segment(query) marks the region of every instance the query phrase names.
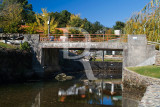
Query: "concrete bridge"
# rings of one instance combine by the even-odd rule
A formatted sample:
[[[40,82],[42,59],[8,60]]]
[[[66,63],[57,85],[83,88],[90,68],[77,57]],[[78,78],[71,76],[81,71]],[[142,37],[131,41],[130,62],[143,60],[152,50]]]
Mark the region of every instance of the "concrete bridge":
[[[78,49],[76,50],[81,49],[79,50],[83,49],[98,50],[123,50],[123,49],[126,44],[125,42],[121,42],[117,41],[113,42],[112,41],[108,42],[46,42],[48,43],[44,42],[40,42],[39,45],[41,48],[55,48],[62,49],[66,48],[71,49]]]
[[[118,50],[123,51],[123,65],[124,67],[135,66],[140,66],[151,65],[155,63],[155,46],[153,45],[147,45],[147,40],[145,35],[128,35],[128,41],[126,42],[121,41],[121,40],[122,39],[118,38],[113,41],[111,40],[100,42],[88,42],[80,41],[82,42],[64,41],[66,42],[58,41],[41,41],[41,38],[39,37],[40,36],[36,34],[34,35],[24,35],[24,41],[28,41],[31,45],[32,46],[35,57],[35,60],[37,59],[38,63],[42,66],[46,65],[51,66],[55,68],[58,66],[58,60],[59,60],[57,56],[59,54],[59,50],[62,49],[66,48],[76,50],[82,49],[99,50]],[[35,66],[35,68],[37,71],[41,71],[41,70],[36,68],[39,68]],[[38,65],[36,64],[36,60],[33,65]]]

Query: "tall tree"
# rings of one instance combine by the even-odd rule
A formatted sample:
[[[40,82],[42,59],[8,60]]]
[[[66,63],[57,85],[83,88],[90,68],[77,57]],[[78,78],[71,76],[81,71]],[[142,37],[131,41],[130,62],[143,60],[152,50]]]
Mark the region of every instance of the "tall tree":
[[[20,4],[16,3],[12,4],[11,4],[4,6],[6,7],[2,7],[5,8],[1,11],[0,15],[0,19],[1,23],[0,24],[0,28],[3,28],[4,30],[4,32],[9,33],[14,33],[18,32],[20,26],[19,26],[21,22],[22,18],[21,14],[22,12],[22,8]]]
[[[82,18],[81,20],[80,15],[76,15],[72,14],[70,17],[70,19],[67,26],[70,27],[83,27],[81,26],[82,24]]]
[[[70,19],[67,25],[67,27],[78,27],[82,28],[83,27],[82,23],[83,21],[80,17],[80,15],[76,15],[72,14],[70,17]],[[69,31],[74,34],[74,33],[77,34],[75,33],[79,33],[81,32],[74,29],[73,29]]]
[[[35,14],[34,16],[35,13],[32,8],[32,4],[30,4],[29,5],[28,0],[3,0],[3,2],[2,2],[0,10],[3,10],[5,6],[16,3],[19,3],[21,5],[22,9],[22,14],[21,12],[22,16],[22,22],[24,23],[28,23],[35,22]]]
[[[83,20],[82,28],[86,30],[87,32],[91,33],[92,31],[91,32],[92,28],[92,24],[93,23],[89,22],[86,18],[84,19]]]
[[[61,11],[60,13],[56,12],[55,13],[51,12],[50,14],[51,18],[53,17],[56,19],[54,20],[58,22],[58,26],[56,27],[66,27],[66,26],[70,19],[71,13],[66,10]]]
[[[36,14],[36,18],[39,30],[45,31],[44,32],[46,35],[48,32],[48,22],[50,15],[47,11],[46,9],[42,9],[42,14]],[[56,22],[55,21],[54,17],[52,17],[50,23],[50,32],[54,32],[56,27],[57,27],[58,23]]]
[[[60,26],[58,27],[66,27],[66,26],[70,19],[71,13],[66,10],[64,10],[60,12],[59,23]]]
[[[99,23],[101,22],[96,21],[96,22],[92,24],[92,33],[96,33],[96,32],[104,27],[104,26]]]
[[[117,21],[115,26],[113,26],[113,29],[116,30],[121,30],[125,27],[125,23],[120,21]]]

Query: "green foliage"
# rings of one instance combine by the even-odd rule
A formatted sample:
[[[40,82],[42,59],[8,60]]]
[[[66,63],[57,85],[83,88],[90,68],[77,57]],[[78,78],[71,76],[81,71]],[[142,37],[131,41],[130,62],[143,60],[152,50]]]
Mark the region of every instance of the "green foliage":
[[[116,30],[121,30],[125,27],[125,23],[120,21],[117,21],[115,26],[113,26],[113,29]]]
[[[50,15],[47,11],[46,9],[42,9],[42,14],[36,14],[36,18],[38,26],[38,29],[44,31],[44,34],[48,34],[48,21],[50,17]],[[53,17],[52,17],[50,21],[50,32],[54,32],[56,27],[57,27],[58,24]]]
[[[80,15],[76,15],[72,14],[68,23],[67,27],[81,27],[82,25],[82,18],[81,20]]]
[[[4,32],[9,33],[14,33],[18,32],[20,26],[19,26],[21,22],[22,16],[21,17],[22,9],[22,8],[20,4],[14,3],[15,4],[10,4],[5,6],[0,15],[0,19],[1,23],[0,24],[0,28],[3,28]]]
[[[3,10],[5,6],[6,6],[17,3],[21,5],[22,9],[22,14],[21,12],[23,23],[30,23],[35,22],[35,15],[33,14],[35,14],[32,8],[32,4],[28,4],[28,0],[3,0],[3,4],[2,2],[0,10]]]
[[[32,4],[30,4],[29,5],[28,0],[4,0],[2,4],[0,4],[0,13],[1,11],[0,18],[0,28],[3,28],[5,33],[15,33],[19,32],[28,33],[30,34],[37,33],[37,31],[42,31],[45,33],[43,34],[48,34],[48,23],[49,15],[51,20],[50,23],[50,33],[57,33],[57,31],[56,32],[55,28],[68,27],[79,27],[84,29],[90,33],[90,34],[94,34],[95,33],[99,30],[105,27],[98,22],[93,23],[89,22],[86,18],[84,19],[81,18],[80,15],[71,14],[71,13],[66,10],[64,10],[60,12],[53,12],[49,13],[46,9],[42,9],[42,14],[35,14],[32,9]],[[81,33],[80,31],[74,30],[69,31],[74,34]],[[24,24],[28,26],[24,28],[22,27],[20,26]],[[60,32],[58,32],[58,33],[62,33]],[[6,10],[7,8],[7,12]]]
[[[155,49],[158,50],[160,49],[160,45],[158,43],[156,46],[155,44]]]
[[[25,24],[29,27],[25,28],[26,32],[26,33],[31,34],[36,34],[37,33],[36,30],[38,26],[36,22],[32,23],[29,23]]]
[[[101,23],[97,21],[91,25],[93,26],[91,27],[92,31],[93,34],[97,32],[99,30],[103,28],[104,26],[100,24]]]
[[[77,50],[77,54],[80,55],[85,51],[83,50]]]
[[[152,2],[151,2],[144,7],[138,14],[134,14],[126,23],[126,25],[124,29],[126,34],[146,34],[147,36],[148,41],[152,41],[156,42],[160,41],[160,18],[159,20],[160,14],[160,9],[158,4],[160,3],[159,0],[152,0]]]
[[[50,14],[51,18],[55,18],[55,21],[58,22],[58,26],[56,27],[66,27],[66,26],[68,23],[70,19],[71,13],[66,10],[61,11],[60,13],[56,12],[55,13],[51,12]]]
[[[0,42],[0,47],[4,48],[15,49],[18,47],[11,45]]]
[[[20,48],[21,50],[30,51],[31,50],[30,46],[28,42],[24,42],[23,44],[20,44]]]

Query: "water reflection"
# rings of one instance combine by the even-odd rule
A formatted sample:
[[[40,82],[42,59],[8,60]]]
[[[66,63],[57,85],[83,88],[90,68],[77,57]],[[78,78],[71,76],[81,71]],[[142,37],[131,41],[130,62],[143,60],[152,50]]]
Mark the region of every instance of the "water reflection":
[[[56,81],[45,82],[33,83],[17,84],[5,86],[0,86],[0,107],[100,107],[105,105],[112,106],[121,107],[122,105],[122,95],[121,84],[115,83],[117,84],[108,81],[104,81],[102,84],[102,81],[89,81],[86,80],[76,83],[73,81],[58,82]],[[127,103],[128,100],[124,100],[123,103]]]
[[[40,91],[36,97],[35,96],[35,101],[32,105],[31,107],[40,107]]]
[[[74,102],[92,104],[109,105],[117,105],[121,106],[122,99],[121,88],[121,84],[106,83],[98,82],[93,82],[85,81],[84,83],[80,84],[75,84],[67,89],[66,90],[62,89],[59,89],[58,94],[60,103],[61,102]]]

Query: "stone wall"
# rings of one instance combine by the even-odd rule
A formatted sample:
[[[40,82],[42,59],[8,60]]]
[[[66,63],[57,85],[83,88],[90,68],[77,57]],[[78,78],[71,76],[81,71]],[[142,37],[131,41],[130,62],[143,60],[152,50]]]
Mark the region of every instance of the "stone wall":
[[[156,84],[160,85],[160,79],[150,77],[144,76],[132,71],[127,69],[128,68],[123,68],[122,78],[124,85],[126,85],[132,87],[141,88],[145,88],[150,85]]]
[[[160,66],[160,51],[156,51],[156,60],[155,65],[156,65]]]
[[[154,84],[156,85],[151,85],[147,87],[146,93],[144,95],[141,101],[142,102],[140,102],[138,107],[160,107],[160,85]]]

